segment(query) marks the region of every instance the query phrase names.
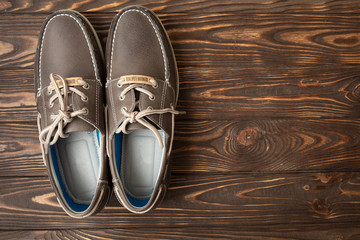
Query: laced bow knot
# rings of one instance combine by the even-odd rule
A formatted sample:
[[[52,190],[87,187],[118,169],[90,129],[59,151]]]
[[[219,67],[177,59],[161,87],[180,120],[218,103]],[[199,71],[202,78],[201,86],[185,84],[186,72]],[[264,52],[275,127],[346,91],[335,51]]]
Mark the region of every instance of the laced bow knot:
[[[60,105],[60,109],[58,110],[58,114],[51,114],[52,123],[46,127],[40,132],[39,139],[44,148],[45,153],[47,153],[49,146],[55,144],[59,137],[64,138],[68,136],[63,131],[67,124],[71,122],[73,118],[79,115],[88,113],[85,108],[75,111],[71,111],[72,108],[68,105],[68,93],[72,92],[78,95],[83,98],[87,97],[84,93],[73,87],[79,85],[86,86],[87,84],[84,80],[80,79],[74,82],[74,78],[65,79],[58,74],[52,73],[50,75],[50,84],[48,87],[48,92],[51,94],[55,89],[55,94],[51,97],[49,101],[51,107],[54,101],[58,100]],[[38,116],[38,128],[41,129],[40,124],[40,116]],[[55,78],[59,80],[57,82]]]
[[[73,119],[71,116],[71,112],[67,111],[62,111],[64,110],[59,109],[59,114],[61,118],[62,118],[65,123],[70,123]]]
[[[152,131],[156,137],[159,143],[160,148],[164,148],[161,135],[158,128],[157,128],[151,123],[144,118],[144,117],[155,114],[163,114],[168,113],[172,114],[172,120],[174,125],[174,115],[183,113],[174,109],[173,105],[171,103],[170,108],[158,109],[153,109],[151,106],[144,110],[128,112],[124,106],[121,110],[125,118],[121,124],[114,133],[124,132],[122,133],[128,134],[127,125],[130,123],[134,123],[136,122],[142,125]],[[142,85],[136,83],[128,85],[120,94],[120,98],[121,96],[125,97],[126,94],[133,89],[149,96],[150,100],[154,98],[154,94],[148,90],[143,88]],[[137,101],[135,105],[139,109],[139,101]],[[157,82],[154,80],[153,86],[157,86]],[[119,80],[118,85],[119,85]]]
[[[131,111],[129,118],[130,118],[129,122],[132,123],[136,122],[136,117],[139,112],[137,111],[133,111],[132,113]]]

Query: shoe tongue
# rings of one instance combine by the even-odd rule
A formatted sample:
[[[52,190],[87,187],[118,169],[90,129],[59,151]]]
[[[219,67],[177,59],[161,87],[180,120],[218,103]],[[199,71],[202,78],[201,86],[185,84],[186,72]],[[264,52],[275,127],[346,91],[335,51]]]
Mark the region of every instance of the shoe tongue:
[[[83,131],[87,131],[91,132],[95,130],[95,127],[91,125],[85,121],[77,117],[71,121],[71,122],[66,125],[64,129],[64,133],[78,132]]]
[[[141,124],[137,122],[133,123],[128,123],[127,127],[126,127],[128,131],[132,131],[140,129],[149,129],[147,128]]]

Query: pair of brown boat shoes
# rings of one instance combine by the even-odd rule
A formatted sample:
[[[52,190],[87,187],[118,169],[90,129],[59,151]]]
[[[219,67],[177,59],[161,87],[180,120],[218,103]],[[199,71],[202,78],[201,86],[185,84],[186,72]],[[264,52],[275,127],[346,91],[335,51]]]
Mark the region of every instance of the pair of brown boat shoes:
[[[175,58],[172,47],[163,25],[153,12],[146,8],[138,6],[133,6],[124,9],[113,18],[107,41],[105,56],[95,31],[87,19],[78,12],[67,10],[58,11],[48,17],[42,26],[35,61],[35,91],[38,114],[38,123],[43,159],[48,171],[50,180],[59,202],[66,213],[73,217],[82,218],[92,215],[104,207],[111,193],[111,185],[118,200],[128,210],[135,213],[144,213],[154,208],[162,199],[166,191],[169,174],[169,159],[172,146],[174,130],[174,115],[180,113],[175,110],[178,94],[178,76]],[[110,169],[113,185],[109,183],[110,175],[108,169]]]

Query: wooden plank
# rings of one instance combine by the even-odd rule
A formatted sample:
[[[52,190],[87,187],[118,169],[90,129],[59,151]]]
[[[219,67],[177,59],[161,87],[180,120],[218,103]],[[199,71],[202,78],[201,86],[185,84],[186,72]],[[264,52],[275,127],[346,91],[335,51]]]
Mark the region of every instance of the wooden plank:
[[[350,64],[360,64],[354,51],[359,50],[358,43],[359,29],[359,17],[345,14],[328,16],[320,14],[311,15],[305,14],[294,15],[290,14],[277,15],[269,14],[256,14],[252,15],[227,13],[211,14],[168,13],[159,15],[167,30],[178,55],[188,60],[198,61],[191,66],[211,66],[215,63],[221,66],[238,65],[239,63],[265,67],[264,62],[273,67],[282,69],[294,66],[311,67],[311,64],[339,64],[343,65]],[[3,46],[1,53],[10,57],[2,59],[0,66],[32,66],[33,58],[38,35],[42,21],[46,18],[48,14],[39,14],[35,15],[27,14],[2,14],[0,18],[1,39]],[[110,13],[90,13],[86,14],[105,44],[108,28],[114,15]],[[14,55],[29,57],[19,61],[20,57],[15,58]],[[18,60],[15,65],[10,59]]]
[[[0,177],[7,176],[47,176],[47,172],[42,160],[40,145],[38,138],[38,132],[36,122],[32,121],[33,122],[21,123],[6,123],[0,124]]]
[[[313,78],[319,83],[305,83],[304,78],[289,78],[285,75],[277,79],[262,79],[258,76],[247,80],[232,78],[228,72],[245,76],[247,69],[227,69],[228,77],[224,77],[220,85],[217,79],[226,70],[218,71],[214,68],[201,68],[185,67],[180,69],[181,82],[178,109],[186,111],[187,114],[177,116],[177,119],[244,119],[284,117],[288,118],[299,117],[304,118],[313,117],[353,117],[357,118],[360,114],[359,95],[359,79],[360,74],[359,70],[335,67],[322,75],[319,71],[317,76]],[[33,121],[36,117],[36,113],[33,86],[33,69],[28,69],[0,70],[1,83],[0,94],[0,122],[10,120],[15,121]],[[213,77],[196,79],[194,71],[202,71],[207,72]]]
[[[302,79],[288,78],[284,75],[281,79],[264,79],[256,78],[245,80],[231,78],[230,73],[227,81],[225,76],[221,87],[215,77],[220,77],[221,71],[216,71],[216,68],[200,68],[196,70],[212,73],[212,77],[196,79],[195,74],[196,68],[180,67],[181,82],[178,109],[186,111],[187,114],[177,116],[177,119],[252,119],[258,117],[264,118],[275,117],[299,117],[303,118],[312,117],[359,117],[358,85],[359,79],[357,69],[335,68],[320,76],[320,71],[316,81],[320,81],[319,85],[310,86],[298,83]],[[33,90],[33,69],[9,69],[0,71],[1,82],[0,93],[0,121],[31,121],[36,119],[35,101]],[[228,69],[228,73],[232,72],[237,73],[242,72],[244,77],[246,69]],[[260,93],[264,96],[256,96]],[[229,91],[233,96],[228,95]],[[256,89],[264,89],[262,91]]]
[[[291,15],[257,14],[253,15],[231,14],[187,14],[166,14],[160,15],[171,37],[177,57],[180,73],[180,86],[179,109],[187,111],[187,115],[179,116],[183,119],[251,119],[257,117],[261,118],[324,117],[349,117],[356,118],[360,116],[360,77],[359,42],[360,36],[359,16],[341,15],[328,16],[324,15]],[[6,73],[13,70],[18,71],[24,67],[23,79],[29,79],[33,76],[32,67],[39,28],[46,15],[9,14],[0,16],[0,42],[4,46],[0,51],[0,76],[6,89],[13,85],[14,76]],[[10,93],[2,91],[1,96],[0,120],[15,118],[27,120],[35,118],[32,86],[24,86],[23,90],[16,88]],[[99,32],[104,43],[108,29],[113,14],[87,14]]]
[[[238,66],[239,63],[250,64],[261,67],[274,67],[282,69],[287,69],[293,66],[311,67],[311,64],[354,65],[360,62],[356,57],[358,49],[359,23],[360,17],[349,14],[341,14],[328,16],[321,14],[252,14],[213,13],[209,14],[171,13],[158,14],[167,30],[178,55],[186,60],[199,61],[192,66],[211,66],[215,63],[219,66]],[[42,23],[49,14],[1,14],[0,19],[1,39],[3,47],[1,53],[6,56],[2,59],[0,66],[12,66],[31,67],[38,35]],[[114,14],[110,13],[85,13],[105,44],[108,28]],[[29,57],[21,60],[13,55]],[[8,60],[17,59],[16,65]]]
[[[174,171],[190,172],[197,171],[274,171],[293,171],[344,170],[359,169],[360,149],[360,120],[330,119],[315,120],[315,119],[297,120],[263,120],[241,121],[178,121],[176,127],[173,157]]]
[[[296,171],[360,171],[360,120],[330,119],[317,120],[313,119],[303,120],[264,120],[242,121],[176,121],[175,138],[171,169],[173,173],[214,172],[273,172]],[[42,163],[41,154],[36,123],[32,121],[27,123],[4,123],[0,125],[0,176],[47,176],[46,170]]]
[[[274,0],[268,1],[261,0],[253,1],[241,1],[227,0],[221,1],[212,0],[208,1],[202,0],[185,0],[180,2],[175,0],[157,1],[153,1],[138,0],[138,1],[129,3],[146,6],[155,11],[168,12],[227,12],[264,13],[272,12],[279,13],[296,13],[300,11],[313,12],[318,12],[330,14],[335,13],[358,13],[359,6],[357,1],[351,0],[342,1],[320,0],[310,0],[302,1],[298,0],[278,1]],[[73,1],[67,0],[54,1],[46,0],[37,1],[23,0],[0,0],[0,11],[7,12],[48,12],[67,8],[84,12],[85,11],[119,11],[124,7],[129,5],[128,1],[119,1],[105,0],[101,1],[89,0],[85,1],[77,0]]]
[[[216,239],[269,240],[288,240],[299,239],[300,236],[302,240],[319,240],[330,239],[335,240],[356,239],[360,238],[360,228],[342,228],[332,227],[327,230],[321,231],[302,231],[296,232],[291,230],[277,231],[275,226],[261,232],[257,231],[241,231],[236,228],[226,227],[221,228],[217,227],[208,228],[206,227],[182,227],[170,228],[166,227],[148,228],[122,228],[100,229],[53,230],[13,231],[0,231],[0,238],[5,239],[75,239],[79,240],[82,239],[86,240],[90,239],[94,240],[109,239],[180,239]]]
[[[32,122],[36,121],[37,113],[35,105],[34,82],[34,69],[24,69],[20,68],[10,69],[0,69],[0,122]]]
[[[132,214],[121,207],[113,197],[107,207],[100,213],[95,216],[82,220],[70,218],[60,208],[46,178],[0,178],[0,230],[10,230],[84,229],[123,228],[134,227],[138,228],[177,227],[230,227],[235,228],[239,231],[264,232],[274,229],[279,232],[284,231],[304,232],[309,231],[326,231],[334,226],[338,228],[360,228],[360,224],[358,220],[360,216],[360,196],[359,191],[360,173],[300,173],[278,174],[252,174],[206,175],[198,174],[173,176],[171,180],[171,186],[162,204],[153,212],[141,215]]]

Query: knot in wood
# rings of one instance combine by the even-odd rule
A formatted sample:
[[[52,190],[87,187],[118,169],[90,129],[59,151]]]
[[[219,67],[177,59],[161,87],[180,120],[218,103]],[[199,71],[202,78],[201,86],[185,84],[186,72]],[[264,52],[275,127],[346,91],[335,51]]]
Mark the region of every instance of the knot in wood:
[[[341,37],[335,38],[333,42],[336,44],[341,45],[348,45],[352,46],[357,44],[359,42],[359,38],[358,40],[357,36],[350,36],[348,37]]]
[[[256,142],[259,137],[260,133],[260,131],[258,127],[246,127],[246,128],[242,130],[239,134],[237,139],[238,139],[239,144],[242,145],[247,146],[252,145]]]
[[[344,239],[342,235],[338,235],[334,236],[333,240],[343,240]]]
[[[318,214],[326,216],[330,215],[330,209],[329,211],[330,206],[329,205],[325,203],[326,202],[317,198],[313,200],[312,205],[312,209]]]
[[[336,182],[342,182],[346,179],[343,178],[346,178],[346,174],[344,173],[318,173],[317,176],[317,180],[319,180],[322,182],[320,183],[326,184]]]
[[[306,79],[301,79],[300,82],[300,86],[305,87],[315,86],[319,86],[320,85],[318,80],[317,79],[305,78]]]
[[[356,98],[358,101],[360,98],[360,84],[358,85],[356,85],[353,91],[353,94]]]

